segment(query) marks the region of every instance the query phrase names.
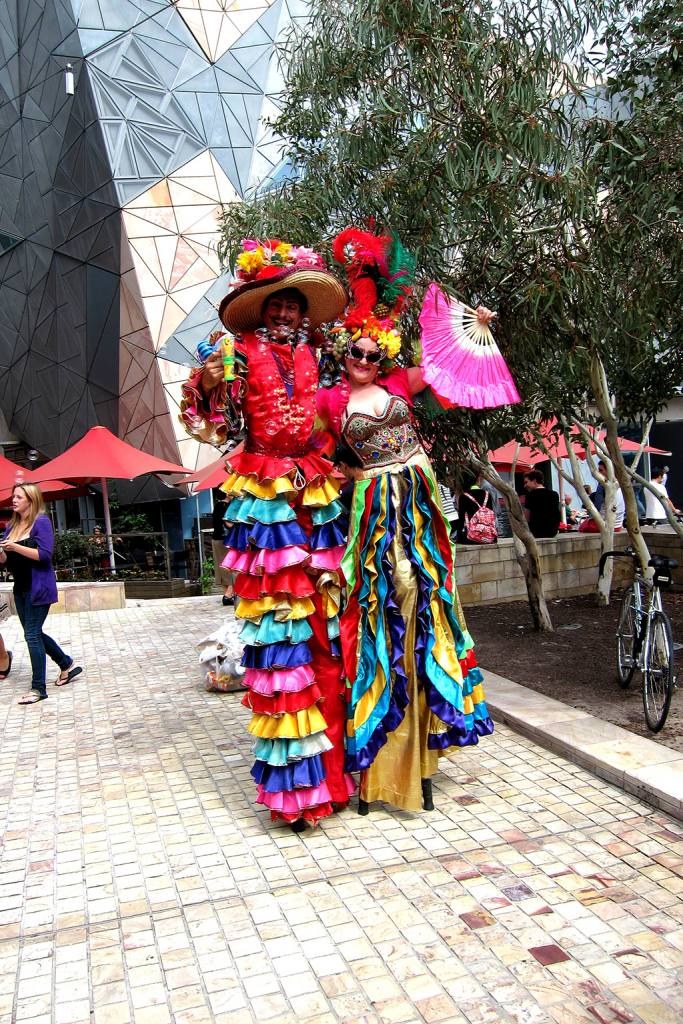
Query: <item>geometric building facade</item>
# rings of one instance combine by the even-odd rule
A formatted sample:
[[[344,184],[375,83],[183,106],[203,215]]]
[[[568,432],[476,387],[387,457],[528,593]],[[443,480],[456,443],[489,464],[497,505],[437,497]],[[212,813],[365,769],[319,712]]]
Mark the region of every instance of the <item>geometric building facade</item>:
[[[0,407],[13,434],[49,458],[59,453],[97,422],[142,449],[190,467],[214,457],[187,438],[177,422],[179,390],[198,340],[217,323],[215,305],[227,288],[215,252],[219,208],[283,173],[280,152],[264,126],[281,83],[274,44],[293,19],[306,16],[302,0],[0,0],[4,9],[0,43]],[[74,95],[65,93],[66,63],[74,68]]]

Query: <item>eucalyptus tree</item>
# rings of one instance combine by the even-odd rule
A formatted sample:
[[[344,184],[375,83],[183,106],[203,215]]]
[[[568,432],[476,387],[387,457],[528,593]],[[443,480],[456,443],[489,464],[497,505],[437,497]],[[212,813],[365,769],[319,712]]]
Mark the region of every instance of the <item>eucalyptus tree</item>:
[[[282,184],[224,209],[220,253],[225,263],[232,262],[242,237],[279,235],[299,244],[323,244],[348,223],[369,223],[396,231],[418,259],[419,287],[434,279],[472,305],[482,302],[499,312],[496,336],[514,372],[525,406],[497,413],[449,413],[431,430],[439,459],[471,461],[508,495],[534,622],[539,629],[551,628],[542,589],[538,549],[527,528],[516,495],[487,462],[486,451],[541,418],[584,419],[592,398],[606,421],[611,452],[619,415],[642,414],[635,381],[641,377],[648,407],[658,406],[677,365],[668,342],[674,329],[661,304],[662,263],[643,275],[642,286],[648,297],[644,313],[637,302],[637,250],[643,239],[653,248],[648,220],[622,222],[623,208],[641,205],[628,168],[636,156],[629,148],[633,130],[625,116],[618,131],[612,127],[615,109],[634,110],[621,96],[627,83],[617,84],[630,38],[617,3],[610,0],[500,0],[400,0],[310,0],[310,19],[294,28],[282,51],[286,80],[274,126],[292,173]],[[608,31],[596,56],[586,51],[586,41]],[[623,475],[615,460],[615,473],[623,489]]]

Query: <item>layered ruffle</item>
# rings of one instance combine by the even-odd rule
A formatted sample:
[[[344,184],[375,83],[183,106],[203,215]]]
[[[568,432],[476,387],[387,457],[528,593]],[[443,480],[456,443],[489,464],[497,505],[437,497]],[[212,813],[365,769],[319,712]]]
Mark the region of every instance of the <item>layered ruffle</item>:
[[[321,712],[317,706],[311,706],[298,712],[280,715],[260,714],[254,713],[247,728],[250,734],[258,738],[269,739],[300,739],[325,730],[327,724]]]
[[[352,771],[367,769],[403,719],[409,700],[408,678],[415,679],[424,692],[430,717],[427,747],[439,750],[473,744],[493,731],[469,635],[459,627],[453,592],[453,559],[447,529],[435,497],[435,482],[421,466],[407,466],[398,471],[358,481],[354,489],[348,547],[342,567],[348,583],[349,599],[342,621],[342,642],[350,702],[347,744],[347,768]],[[405,600],[406,578],[397,570],[396,557],[408,559],[411,569],[411,602]],[[412,607],[410,623],[405,622],[402,607]],[[414,638],[409,650],[403,647],[407,631]]]
[[[252,476],[261,482],[274,482],[281,478],[287,478],[301,474],[306,484],[317,483],[322,484],[329,480],[343,480],[340,474],[336,473],[329,461],[313,452],[295,459],[288,457],[274,457],[255,452],[241,451],[230,458],[230,467],[234,473],[245,477]]]
[[[261,646],[278,643],[296,644],[310,639],[312,635],[311,626],[304,620],[291,620],[279,623],[271,612],[262,616],[259,622],[244,622],[241,634],[242,643],[251,646]]]
[[[244,682],[252,691],[269,696],[279,692],[296,692],[307,688],[315,679],[315,673],[309,664],[303,664],[298,667],[285,670],[272,670],[246,669],[244,676]]]
[[[324,732],[297,740],[276,740],[258,739],[254,745],[254,752],[257,760],[276,766],[283,766],[302,759],[325,753],[332,748],[332,744]]]
[[[324,692],[318,680],[310,620],[322,610],[332,646],[338,633],[339,567],[343,551],[342,505],[338,498],[340,483],[329,462],[314,453],[295,460],[242,451],[230,460],[231,474],[223,488],[230,497],[226,513],[227,526],[225,566],[237,572],[234,587],[239,600],[235,616],[243,620],[242,634],[245,695],[242,703],[253,711],[248,730],[255,739],[252,774],[258,786],[258,802],[270,808],[272,815],[290,822],[302,817],[313,824],[332,811],[331,799],[346,801],[354,786],[348,776],[328,780],[325,763],[334,745],[327,734],[330,724],[326,715],[343,713],[343,707],[324,700]]]
[[[224,518],[229,523],[251,523],[272,524],[276,522],[289,522],[296,519],[296,513],[287,500],[283,497],[267,500],[249,495],[234,498],[227,506]]]
[[[275,794],[288,790],[307,788],[317,788],[323,783],[325,776],[322,759],[318,754],[282,767],[272,765],[256,760],[251,770],[251,775],[267,794]]]
[[[305,547],[292,546],[274,550],[250,550],[243,552],[230,549],[222,563],[223,567],[234,571],[251,575],[273,574],[296,565],[301,565],[309,562],[310,556]]]
[[[323,696],[319,686],[315,682],[305,688],[294,692],[285,691],[277,693],[263,694],[255,691],[245,694],[242,700],[243,705],[256,713],[277,716],[288,714],[295,714],[306,709],[319,702]]]

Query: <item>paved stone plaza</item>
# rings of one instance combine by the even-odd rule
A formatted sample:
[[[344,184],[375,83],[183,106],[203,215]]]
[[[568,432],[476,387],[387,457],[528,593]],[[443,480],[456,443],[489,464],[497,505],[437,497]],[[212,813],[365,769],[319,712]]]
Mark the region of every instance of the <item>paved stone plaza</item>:
[[[474,750],[454,753],[444,761],[435,785],[436,811],[419,815],[376,809],[366,819],[349,810],[300,837],[275,824],[253,804],[246,712],[238,695],[205,694],[191,644],[211,630],[223,611],[215,598],[151,603],[142,608],[50,616],[47,630],[86,667],[85,676],[34,707],[19,708],[15,701],[30,681],[28,657],[14,617],[2,629],[15,657],[12,675],[2,684],[0,938],[0,1024],[28,1021],[32,1024],[244,1024],[261,1021],[325,1024],[411,1024],[441,1022],[544,1024],[675,1024],[683,1019],[683,825],[505,727]]]

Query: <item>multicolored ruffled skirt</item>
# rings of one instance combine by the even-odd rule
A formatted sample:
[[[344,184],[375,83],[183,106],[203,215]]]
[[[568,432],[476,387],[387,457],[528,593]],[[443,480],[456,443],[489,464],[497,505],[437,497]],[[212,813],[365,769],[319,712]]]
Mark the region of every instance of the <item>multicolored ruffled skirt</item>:
[[[471,638],[466,630],[454,583],[453,551],[430,463],[422,454],[406,463],[358,474],[354,487],[348,543],[342,566],[347,583],[347,603],[341,622],[344,667],[348,687],[347,770],[361,772],[361,797],[367,801],[382,800],[411,811],[422,808],[421,781],[437,771],[439,754],[452,746],[470,745],[494,730],[485,702],[481,671],[477,666]]]
[[[241,451],[227,461],[232,473],[222,488],[228,496],[225,568],[235,571],[236,616],[244,621],[241,638],[245,646],[242,664],[246,669],[243,681],[249,690],[242,702],[253,711],[248,729],[255,740],[255,762],[251,772],[258,786],[257,801],[270,808],[272,817],[292,821],[303,818],[313,824],[332,812],[332,803],[346,804],[355,786],[344,770],[345,699],[339,652],[340,563],[346,538],[339,521],[344,511],[339,499],[340,480],[327,460],[313,453],[294,460]]]

